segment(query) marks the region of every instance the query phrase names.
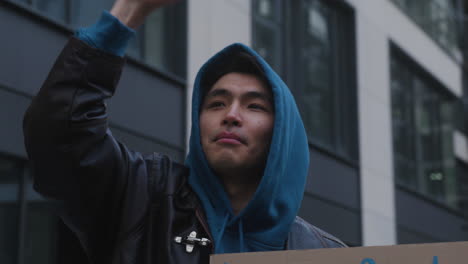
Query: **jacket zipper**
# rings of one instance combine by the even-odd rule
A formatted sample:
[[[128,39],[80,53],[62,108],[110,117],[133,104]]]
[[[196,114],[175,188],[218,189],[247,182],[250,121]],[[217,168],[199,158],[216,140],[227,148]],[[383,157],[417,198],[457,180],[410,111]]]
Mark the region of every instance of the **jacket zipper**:
[[[214,253],[214,240],[209,229],[207,224],[204,219],[200,213],[199,209],[197,208],[196,207],[195,212],[196,216],[199,221],[204,229],[208,236],[211,241],[211,253]]]

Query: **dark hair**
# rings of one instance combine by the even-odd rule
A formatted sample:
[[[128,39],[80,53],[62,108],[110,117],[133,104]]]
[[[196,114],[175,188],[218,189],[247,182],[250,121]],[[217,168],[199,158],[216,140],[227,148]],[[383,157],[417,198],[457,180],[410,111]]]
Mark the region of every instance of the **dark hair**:
[[[229,59],[223,59],[218,62],[214,62],[209,68],[202,79],[201,83],[203,90],[203,97],[213,86],[220,78],[227,74],[235,72],[240,73],[250,74],[255,76],[269,89],[270,85],[261,66],[253,56],[246,52],[242,51],[231,56]]]

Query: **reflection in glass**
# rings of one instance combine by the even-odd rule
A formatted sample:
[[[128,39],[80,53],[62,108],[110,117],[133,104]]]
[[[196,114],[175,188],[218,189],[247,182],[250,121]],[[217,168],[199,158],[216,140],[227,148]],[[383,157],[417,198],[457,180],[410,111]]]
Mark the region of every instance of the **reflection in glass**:
[[[186,58],[185,54],[186,46],[186,25],[185,21],[186,13],[186,4],[183,0],[179,3],[162,8],[151,14],[144,24],[136,30],[136,36],[130,40],[126,54],[138,60],[142,60],[149,65],[158,67],[168,72],[176,74],[180,77],[185,78],[186,74]],[[71,24],[76,28],[89,26],[95,23],[100,16],[103,10],[110,10],[115,0],[100,0],[96,1],[70,1]]]
[[[453,135],[455,128],[455,121],[456,123],[455,114],[454,101],[446,98],[440,98],[439,114],[441,125],[439,126],[440,130],[441,150],[441,160],[443,171],[442,170],[445,182],[444,191],[446,196],[445,199],[449,206],[456,207],[458,198],[460,194],[457,190],[457,186],[459,182],[457,178],[455,153],[453,147]]]
[[[11,0],[14,2],[18,2],[27,4],[28,2],[28,0]]]
[[[156,11],[146,21],[145,25],[140,28],[141,37],[137,37],[138,41],[135,45],[139,47],[141,51],[143,59],[150,65],[154,65],[166,71],[176,74],[181,77],[186,76],[186,34],[186,6],[182,0],[179,4],[171,5]]]
[[[255,30],[257,31],[254,37],[255,48],[259,55],[263,57],[274,69],[276,71],[280,73],[281,71],[281,66],[279,60],[279,46],[278,48],[279,43],[278,39],[280,34],[275,29],[261,23],[257,23]]]
[[[19,187],[19,178],[20,174],[16,163],[0,157],[0,262],[7,264],[15,264],[17,261],[18,234],[18,221],[19,207],[18,203]]]
[[[166,14],[164,13],[162,9],[158,9],[158,10],[150,15],[146,21],[144,28],[146,38],[145,39],[145,47],[146,61],[150,64],[159,67],[163,68],[167,68],[167,63],[165,63],[165,50],[167,49],[166,44],[168,43],[165,39],[164,35],[166,27],[164,19]]]
[[[332,68],[331,37],[329,33],[331,27],[329,10],[318,1],[309,1],[303,12],[303,17],[306,22],[303,31],[303,42],[301,46],[301,58],[303,61],[303,71],[301,75],[304,83],[304,92],[302,98],[303,102],[303,118],[306,124],[306,129],[313,140],[325,145],[333,147],[334,131],[334,111],[335,107],[334,102],[335,97],[332,80],[333,73]]]
[[[401,67],[393,60],[391,65],[392,75],[391,90],[392,88],[392,105],[393,127],[395,173],[397,176],[397,180],[408,186],[415,188],[417,187],[416,167],[415,146],[413,138],[413,128],[414,118],[412,108],[413,94],[411,90],[405,89],[408,87],[410,79],[409,73],[406,69]]]
[[[18,230],[17,222],[18,208],[17,204],[11,203],[0,203],[0,259],[1,263],[10,264],[16,264],[18,240],[17,234]]]
[[[258,15],[265,18],[273,20],[274,19],[275,19],[274,13],[275,11],[275,0],[256,0],[258,1],[254,1],[256,6],[255,7],[255,11],[256,9]]]
[[[62,0],[35,0],[34,2],[34,6],[42,12],[46,14],[46,15],[55,19],[61,22],[66,22],[66,1]]]
[[[456,207],[458,196],[453,145],[454,117],[454,102],[447,96],[439,92],[439,88],[435,83],[414,69],[408,66],[409,62],[396,56],[392,61],[391,70],[392,116],[395,173],[397,182],[451,207]]]
[[[459,161],[456,166],[457,181],[457,193],[460,194],[456,197],[457,199],[457,203],[456,201],[457,206],[461,209],[461,211],[465,213],[465,216],[468,216],[468,164]]]
[[[71,7],[70,11],[71,15],[71,23],[74,27],[78,27],[89,26],[95,23],[100,16],[103,10],[110,10],[114,1],[115,0],[104,0],[86,1],[80,0],[82,1],[76,1],[71,1]]]
[[[33,189],[32,184],[32,178],[30,173],[28,173],[27,181],[25,183],[26,215],[26,220],[24,244],[25,252],[25,263],[50,264],[56,263],[57,256],[56,252],[57,246],[56,244],[57,238],[58,216],[54,212],[54,203],[44,198]]]
[[[30,202],[27,207],[27,217],[25,237],[25,263],[50,264],[56,263],[56,236],[58,220],[58,217],[52,214],[52,207],[46,203]]]
[[[253,7],[254,16],[253,23],[253,47],[270,65],[279,75],[284,75],[282,61],[283,50],[282,44],[284,43],[282,39],[284,33],[282,27],[284,27],[282,18],[281,1],[277,0],[253,0]]]
[[[445,181],[445,176],[443,170],[441,147],[441,137],[440,133],[441,123],[439,117],[440,105],[438,96],[427,87],[421,79],[415,78],[414,82],[415,96],[416,130],[416,143],[418,144],[419,158],[418,162],[420,167],[419,185],[421,190],[431,196],[431,197],[440,201],[444,201],[445,193],[444,189]]]
[[[433,39],[451,55],[456,57],[459,56],[458,43],[458,37],[457,23],[456,19],[457,17],[453,2],[448,0],[426,0],[422,1],[406,0],[391,0],[400,8]]]
[[[145,37],[143,33],[143,28],[141,27],[136,30],[136,36],[132,38],[129,42],[128,48],[126,53],[131,56],[137,59],[142,59],[144,55],[143,56],[142,46],[143,38]]]
[[[322,7],[318,6],[318,3],[314,2],[312,3],[307,11],[308,12],[307,17],[307,26],[309,35],[314,36],[318,40],[324,43],[327,43],[329,39],[328,28],[328,24],[327,17],[325,17],[329,15],[324,12],[328,11]]]

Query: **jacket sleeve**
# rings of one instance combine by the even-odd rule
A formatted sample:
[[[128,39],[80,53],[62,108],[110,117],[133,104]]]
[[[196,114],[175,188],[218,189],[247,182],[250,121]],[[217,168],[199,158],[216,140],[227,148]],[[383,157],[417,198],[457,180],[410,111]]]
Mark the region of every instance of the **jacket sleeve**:
[[[113,95],[124,64],[124,59],[90,47],[79,39],[71,38],[56,61],[45,82],[27,110],[24,119],[23,125],[26,149],[30,160],[34,176],[34,188],[47,197],[60,201],[62,205],[60,211],[62,219],[77,236],[89,258],[94,262],[99,263],[110,256],[121,236],[125,236],[137,229],[145,214],[148,200],[147,178],[150,161],[137,153],[130,151],[113,137],[108,125],[105,100]]]

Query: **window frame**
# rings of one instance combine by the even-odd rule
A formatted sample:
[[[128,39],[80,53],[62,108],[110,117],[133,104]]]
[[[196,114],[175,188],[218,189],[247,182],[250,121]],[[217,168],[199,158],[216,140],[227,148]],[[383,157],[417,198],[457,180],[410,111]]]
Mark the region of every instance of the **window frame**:
[[[414,80],[419,79],[423,80],[427,91],[438,98],[439,102],[448,102],[452,104],[452,112],[451,121],[452,133],[456,130],[455,121],[455,104],[458,97],[449,90],[444,87],[441,83],[414,61],[394,42],[390,42],[390,60],[392,64],[398,61],[398,65],[402,64],[406,66],[406,76],[411,84],[410,91],[413,104],[411,109],[411,114],[416,118],[415,94]],[[449,203],[448,198],[448,194],[444,193],[442,200],[431,195],[427,181],[421,185],[423,171],[421,165],[417,163],[422,160],[418,153],[418,146],[414,146],[414,162],[416,177],[415,182],[415,186],[408,185],[399,178],[397,169],[396,157],[397,153],[395,148],[394,127],[395,121],[393,115],[393,108],[395,104],[393,94],[393,87],[390,87],[391,103],[392,141],[393,163],[394,181],[396,188],[409,192],[430,202],[454,213],[460,215],[460,210]],[[441,125],[438,130],[439,149],[443,152],[443,120],[437,124]],[[412,140],[416,140],[418,136],[417,125],[417,120],[413,119],[410,127],[411,131]],[[441,164],[446,162],[444,154],[440,154],[441,158],[436,162]],[[393,65],[390,69],[390,81],[394,82],[392,70]],[[442,166],[440,170],[446,174],[447,167]],[[446,185],[450,183],[444,182],[444,192],[448,188]],[[452,153],[453,160],[455,158],[454,153]],[[456,172],[451,176],[456,177]]]
[[[15,201],[17,208],[18,206],[17,215],[17,228],[16,232],[17,242],[15,255],[16,259],[15,264],[24,264],[26,257],[26,248],[27,228],[29,219],[28,218],[28,206],[33,203],[50,208],[56,208],[59,202],[57,202],[40,197],[36,200],[32,200],[28,199],[28,185],[32,186],[32,176],[26,159],[0,153],[0,159],[13,163],[18,179],[17,183],[18,187],[17,199]],[[57,248],[58,233],[56,231],[52,238],[53,241],[55,241],[53,247]],[[54,250],[52,258],[57,259],[58,255],[56,250]],[[52,218],[57,218],[55,224],[59,223],[58,216],[53,215]],[[48,213],[52,213],[53,210],[49,209]]]
[[[332,125],[333,129],[332,146],[326,145],[315,139],[312,135],[308,135],[309,146],[335,158],[353,167],[359,167],[359,147],[357,105],[357,88],[356,49],[355,14],[353,8],[340,1],[328,1],[316,0],[331,11],[332,36],[330,49],[334,51],[331,63],[331,87],[333,95],[332,100]],[[276,7],[282,9],[281,16],[277,25],[270,23],[270,27],[276,27],[275,32],[282,37],[278,40],[279,49],[274,51],[281,66],[278,73],[289,85],[289,87],[296,98],[300,98],[304,91],[305,81],[297,77],[297,73],[300,68],[298,61],[301,57],[299,53],[301,40],[301,26],[304,22],[301,17],[297,15],[297,11],[301,9],[306,0],[300,1],[276,1]],[[252,40],[255,41],[257,32],[256,23],[268,24],[256,13],[256,0],[252,0]],[[304,110],[304,102],[297,100],[298,107]],[[339,46],[345,38],[347,45]],[[347,102],[342,105],[338,102]],[[346,89],[343,88],[346,83]]]
[[[406,5],[406,0],[391,0],[389,1],[412,21],[432,40],[449,56],[458,63],[461,63],[462,59],[460,44],[463,34],[459,20],[460,14],[463,5],[462,0],[452,0],[448,1],[448,5],[449,5],[447,14],[448,20],[444,20],[450,22],[448,28],[452,28],[453,32],[448,31],[443,34],[440,32],[434,32],[434,27],[440,27],[441,22],[429,21],[429,23],[424,23],[428,21],[421,21],[421,19],[414,16]],[[434,9],[434,5],[441,9],[443,8],[438,3],[431,0],[431,2],[426,2],[432,5],[430,9]],[[447,38],[440,38],[441,35]],[[440,31],[440,28],[436,29]]]
[[[463,203],[463,205],[457,205],[462,209],[460,209],[463,213],[464,211],[464,215],[468,220],[468,163],[465,162],[459,159],[456,160],[457,178],[462,176],[460,175],[465,175],[466,179],[457,187],[459,187],[458,192],[465,194],[461,197],[457,197],[458,199],[457,203]],[[464,201],[459,201],[462,200]]]
[[[177,64],[181,58],[183,59],[180,74],[172,69],[166,69],[157,65],[147,62],[146,58],[143,57],[144,49],[140,47],[139,53],[140,55],[135,56],[131,54],[126,54],[126,58],[131,62],[144,69],[156,74],[161,77],[180,86],[185,87],[187,82],[187,44],[188,29],[187,20],[187,4],[185,0],[180,3],[180,11],[183,15],[182,18],[172,19],[178,23],[178,26],[183,25],[185,32],[180,37],[181,41],[177,41],[174,45],[168,45],[171,47],[170,51],[179,51],[171,53],[171,58],[177,57]],[[70,35],[74,33],[78,25],[72,25],[72,0],[65,0],[65,18],[63,22],[46,14],[33,6],[36,0],[27,0],[23,1],[15,0],[4,0],[1,2],[31,16],[59,30],[66,35]],[[140,45],[144,45],[144,35],[143,37],[136,35],[141,38]],[[176,9],[173,6],[168,8]],[[172,58],[168,60],[174,61]],[[166,53],[167,49],[163,52]],[[180,52],[181,49],[184,52]]]
[[[258,34],[258,29],[255,25],[258,23],[272,31],[275,35],[275,46],[276,48],[273,54],[276,55],[276,63],[268,62],[277,73],[279,75],[283,77],[285,74],[285,67],[282,66],[285,59],[285,55],[283,51],[284,42],[282,36],[286,31],[286,26],[285,28],[286,21],[284,12],[279,11],[284,10],[288,5],[284,1],[280,0],[274,0],[273,12],[275,17],[277,17],[276,21],[272,21],[259,15],[256,3],[258,0],[251,0],[252,12],[252,40],[254,48],[256,44],[255,40]]]

